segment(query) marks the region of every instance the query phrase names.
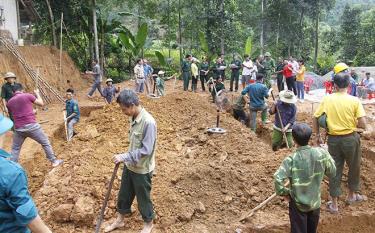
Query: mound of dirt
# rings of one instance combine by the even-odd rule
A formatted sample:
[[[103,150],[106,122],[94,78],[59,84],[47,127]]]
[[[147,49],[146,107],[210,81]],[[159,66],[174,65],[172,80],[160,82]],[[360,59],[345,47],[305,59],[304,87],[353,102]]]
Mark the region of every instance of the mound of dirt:
[[[227,114],[221,116],[221,127],[227,129],[226,135],[207,135],[206,129],[216,124],[216,107],[201,96],[190,93],[179,93],[178,97],[170,95],[163,98],[153,100],[142,97],[143,106],[156,118],[158,126],[158,139],[156,159],[157,163],[156,174],[153,180],[152,198],[157,216],[155,232],[233,232],[237,228],[250,232],[263,229],[267,225],[276,229],[279,225],[284,232],[288,222],[286,205],[279,198],[259,213],[258,217],[254,217],[251,222],[244,225],[237,223],[240,216],[263,201],[274,192],[272,176],[282,160],[290,152],[284,149],[274,154],[268,144]],[[93,230],[96,218],[107,188],[114,165],[111,160],[113,154],[127,151],[129,122],[127,118],[115,104],[93,112],[86,118],[82,119],[78,126],[79,135],[70,143],[63,142],[64,134],[63,130],[54,137],[54,145],[59,154],[65,161],[63,166],[53,170],[47,176],[43,186],[34,196],[41,215],[56,232],[89,232]],[[364,162],[363,180],[369,200],[366,204],[369,210],[374,207],[374,198],[375,190],[373,184],[375,176],[370,170],[374,163],[365,157]],[[122,173],[118,173],[105,216],[106,221],[115,218],[117,194]],[[143,223],[137,209],[127,221],[126,229],[132,232],[138,231]],[[333,232],[330,228],[322,232]],[[322,197],[327,198],[326,190]]]
[[[63,52],[62,61],[62,72],[61,77],[59,69],[60,63],[59,50],[53,47],[43,46],[23,46],[18,48],[28,63],[36,70],[38,65],[40,68],[40,75],[52,86],[63,93],[71,84],[76,89],[80,89],[88,86],[86,79],[82,79],[79,71],[70,57],[66,52]],[[5,47],[1,47],[0,58],[0,70],[3,72],[12,72],[16,74],[19,82],[25,86],[28,91],[33,90],[35,86],[31,79],[20,63],[17,60]],[[70,80],[70,85],[66,81]]]

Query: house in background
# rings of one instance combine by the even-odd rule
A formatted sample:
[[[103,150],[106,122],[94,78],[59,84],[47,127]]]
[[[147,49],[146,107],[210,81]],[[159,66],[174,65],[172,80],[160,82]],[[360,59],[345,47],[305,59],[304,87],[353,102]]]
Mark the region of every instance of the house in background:
[[[31,26],[33,22],[40,18],[39,14],[37,12],[34,7],[33,0],[0,0],[0,36],[9,37],[14,41],[18,41],[20,39],[24,39],[28,38],[31,33]]]

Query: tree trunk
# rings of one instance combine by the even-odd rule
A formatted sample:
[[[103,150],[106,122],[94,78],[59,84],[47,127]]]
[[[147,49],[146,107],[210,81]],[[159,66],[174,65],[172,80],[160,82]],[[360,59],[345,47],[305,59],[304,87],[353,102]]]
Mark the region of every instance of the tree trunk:
[[[103,75],[104,75],[105,67],[104,68],[105,62],[105,57],[104,52],[105,38],[104,23],[102,19],[101,20],[101,31],[100,48],[100,65],[102,68]]]
[[[182,57],[182,29],[181,12],[181,0],[178,0],[178,9],[179,7],[178,16],[179,34],[178,32],[179,36],[179,50],[180,64],[183,58]]]
[[[167,16],[168,32],[167,30],[168,34],[168,40],[167,38],[168,46],[168,57],[170,60],[171,56],[171,45],[170,47],[171,39],[171,35],[170,31],[171,33],[170,26],[171,28],[170,21],[170,0],[168,0]]]
[[[57,47],[57,41],[56,30],[55,26],[54,17],[50,4],[49,0],[45,0],[47,5],[48,10],[50,18],[50,20],[52,31],[53,46]]]
[[[212,44],[212,32],[211,30],[213,22],[212,23],[211,14],[211,10],[210,5],[211,1],[210,0],[206,0],[205,3],[206,20],[206,35],[208,47],[208,53],[212,54],[214,53]],[[207,54],[205,54],[209,57],[211,55]]]
[[[220,4],[221,16],[221,35],[220,39],[221,49],[221,54],[226,54],[224,53],[225,51],[225,40],[224,35],[225,37],[224,28],[224,20],[225,16],[224,5],[224,0],[221,0]]]
[[[97,23],[96,6],[96,0],[92,0],[92,4],[93,22],[94,40],[95,55],[95,59],[99,62],[99,47],[98,40]]]
[[[317,62],[318,54],[319,38],[319,6],[317,1],[316,15],[315,22],[315,44],[314,59],[313,63],[315,72],[317,69]]]
[[[279,11],[278,18],[278,22],[277,20],[278,24],[277,22],[278,26],[277,27],[276,42],[276,48],[278,48],[279,39],[280,33],[280,16],[281,16]]]
[[[260,44],[261,54],[263,54],[264,50],[264,0],[261,0],[261,27],[260,40]]]

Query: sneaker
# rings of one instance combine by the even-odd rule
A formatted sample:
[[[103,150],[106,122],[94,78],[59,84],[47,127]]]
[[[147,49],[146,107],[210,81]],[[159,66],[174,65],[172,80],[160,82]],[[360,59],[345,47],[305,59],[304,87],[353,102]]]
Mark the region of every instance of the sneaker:
[[[117,218],[113,223],[109,225],[104,228],[104,232],[110,232],[116,229],[121,228],[125,226],[124,220],[120,218]]]
[[[64,161],[60,159],[56,159],[52,162],[52,166],[55,167],[56,167],[62,164],[63,162]]]
[[[151,233],[153,228],[153,224],[152,221],[148,223],[144,223],[144,225],[142,231],[139,233]]]

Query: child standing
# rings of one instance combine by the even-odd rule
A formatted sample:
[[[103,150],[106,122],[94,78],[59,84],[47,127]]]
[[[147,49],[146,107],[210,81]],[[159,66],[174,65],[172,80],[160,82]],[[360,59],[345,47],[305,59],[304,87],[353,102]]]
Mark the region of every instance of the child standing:
[[[285,200],[289,202],[289,215],[292,233],[298,233],[302,232],[313,233],[317,231],[319,220],[321,200],[321,183],[325,175],[331,177],[335,176],[336,171],[335,162],[327,151],[321,148],[313,148],[308,145],[312,132],[311,128],[306,123],[297,123],[293,126],[292,135],[297,147],[296,151],[284,159],[280,167],[274,175],[275,187],[277,195],[283,196]]]
[[[306,69],[304,65],[304,61],[302,60],[300,60],[299,63],[299,70],[297,71],[296,80],[297,92],[297,96],[300,102],[304,102],[304,77]]]
[[[114,98],[116,94],[120,92],[120,87],[117,87],[113,86],[113,80],[109,78],[109,79],[106,80],[106,86],[103,91],[103,96],[108,104],[110,104]]]
[[[275,114],[275,122],[273,127],[272,140],[272,147],[273,151],[277,151],[281,147],[283,143],[283,134],[285,133],[288,144],[290,148],[293,146],[292,133],[292,127],[295,121],[296,117],[296,112],[297,110],[295,104],[297,100],[293,92],[288,90],[286,91],[281,91],[279,94],[280,99],[272,105],[269,111],[270,115]],[[281,120],[279,117],[280,114]],[[279,113],[276,112],[279,111]]]
[[[69,142],[75,134],[74,129],[74,125],[79,122],[80,116],[80,112],[77,100],[73,99],[74,95],[74,90],[72,89],[67,89],[66,94],[66,99],[67,97],[66,104],[66,109],[65,107],[66,112],[66,116],[67,116],[65,120],[67,122],[68,140]]]

